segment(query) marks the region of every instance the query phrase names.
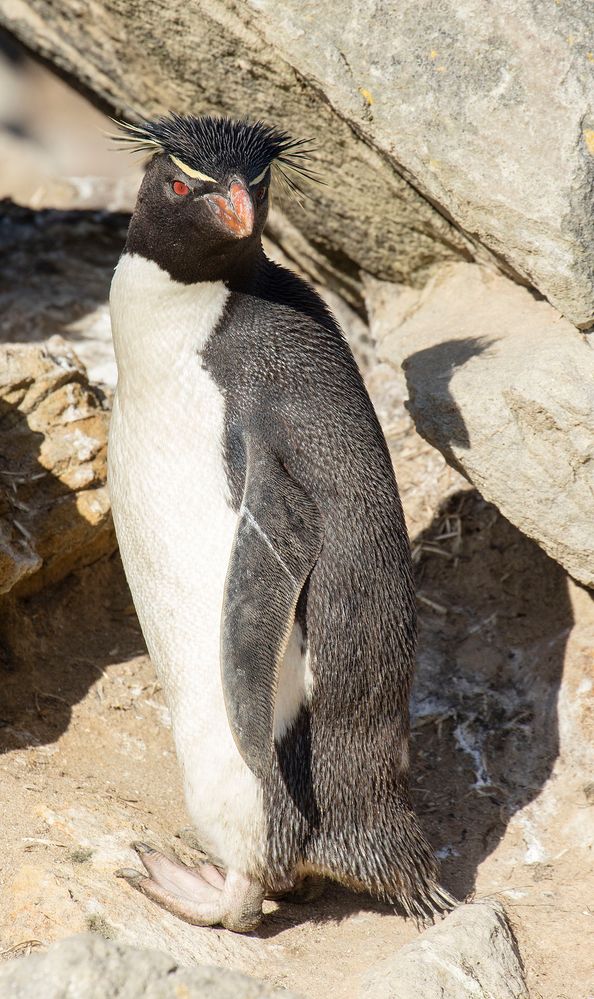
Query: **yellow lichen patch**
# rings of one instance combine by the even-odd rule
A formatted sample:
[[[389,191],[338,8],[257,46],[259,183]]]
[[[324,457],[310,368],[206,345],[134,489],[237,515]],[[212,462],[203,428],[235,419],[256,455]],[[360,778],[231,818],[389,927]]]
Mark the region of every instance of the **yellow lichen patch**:
[[[374,101],[373,97],[371,93],[368,89],[364,88],[359,88],[359,92],[367,106],[371,106]]]
[[[436,59],[438,57],[439,53],[436,49],[432,49],[429,55],[432,60]]]
[[[594,156],[594,129],[585,129],[583,132],[584,140],[587,148],[590,154]]]
[[[594,62],[594,53],[592,52],[587,52],[586,54],[586,58],[591,62]]]

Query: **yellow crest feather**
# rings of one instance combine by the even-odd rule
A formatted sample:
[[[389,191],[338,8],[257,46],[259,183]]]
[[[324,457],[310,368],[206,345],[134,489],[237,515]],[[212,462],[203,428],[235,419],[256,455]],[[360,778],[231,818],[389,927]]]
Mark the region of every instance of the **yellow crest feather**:
[[[174,155],[170,154],[170,158],[173,163],[188,176],[194,179],[197,179],[208,182],[217,183],[215,179],[199,171],[192,168],[185,164]]]

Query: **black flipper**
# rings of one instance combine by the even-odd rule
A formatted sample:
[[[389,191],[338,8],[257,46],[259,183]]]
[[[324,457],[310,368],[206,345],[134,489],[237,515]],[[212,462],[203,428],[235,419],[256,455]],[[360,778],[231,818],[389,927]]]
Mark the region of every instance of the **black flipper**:
[[[221,663],[223,691],[230,728],[241,755],[254,774],[261,778],[267,771],[272,761],[274,710],[279,670],[293,625],[298,598],[323,545],[320,513],[315,503],[288,474],[276,457],[260,447],[249,445],[248,450],[245,488],[234,545],[227,573],[221,628]]]

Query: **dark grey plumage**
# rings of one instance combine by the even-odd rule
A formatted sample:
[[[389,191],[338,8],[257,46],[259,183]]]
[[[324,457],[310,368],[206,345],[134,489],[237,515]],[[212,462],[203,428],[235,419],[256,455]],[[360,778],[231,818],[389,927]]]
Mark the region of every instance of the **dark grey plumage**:
[[[292,728],[276,746],[272,768],[263,778],[268,824],[268,864],[265,872],[256,872],[273,888],[284,884],[294,871],[306,867],[399,904],[418,919],[450,908],[454,901],[438,884],[437,865],[416,818],[408,795],[408,701],[415,656],[416,612],[408,540],[391,461],[379,423],[351,353],[334,320],[315,292],[294,275],[263,257],[247,288],[231,294],[225,317],[207,349],[204,361],[227,398],[227,463],[231,495],[238,510],[245,487],[246,441],[260,440],[317,505],[323,527],[323,547],[298,601],[297,616],[309,647],[315,683],[312,703],[302,708]]]

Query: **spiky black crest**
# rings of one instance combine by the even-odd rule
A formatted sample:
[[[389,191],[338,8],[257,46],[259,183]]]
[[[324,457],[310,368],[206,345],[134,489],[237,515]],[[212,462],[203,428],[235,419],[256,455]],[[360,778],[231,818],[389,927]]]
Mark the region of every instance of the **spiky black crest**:
[[[300,191],[299,178],[317,182],[317,176],[306,163],[310,154],[309,140],[293,139],[286,132],[267,125],[263,121],[250,122],[215,116],[196,116],[171,113],[151,121],[143,121],[139,125],[117,122],[122,132],[115,140],[129,144],[135,151],[162,152],[176,157],[192,168],[214,178],[221,179],[239,171],[249,182],[271,166],[276,166],[290,189]]]

